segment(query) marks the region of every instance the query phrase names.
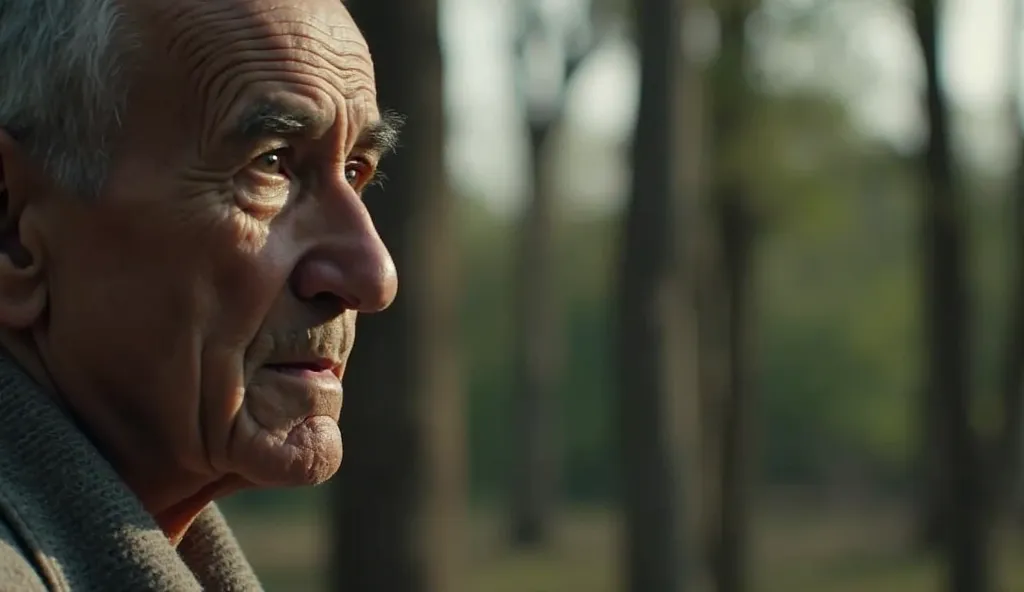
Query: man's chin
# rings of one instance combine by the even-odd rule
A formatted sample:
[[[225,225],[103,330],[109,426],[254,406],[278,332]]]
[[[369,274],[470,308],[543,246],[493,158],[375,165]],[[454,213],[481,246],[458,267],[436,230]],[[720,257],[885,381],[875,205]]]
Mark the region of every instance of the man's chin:
[[[245,478],[258,487],[290,487],[316,485],[323,483],[333,476],[340,467],[343,451],[340,431],[337,421],[327,416],[315,416],[306,419],[289,430],[285,437],[264,433],[250,440],[244,452],[247,457]]]

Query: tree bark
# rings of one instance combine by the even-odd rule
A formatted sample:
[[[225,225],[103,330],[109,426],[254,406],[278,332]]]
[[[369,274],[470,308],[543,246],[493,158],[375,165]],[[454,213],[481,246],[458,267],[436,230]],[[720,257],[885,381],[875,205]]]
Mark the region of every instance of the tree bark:
[[[967,212],[962,193],[955,185],[946,100],[940,84],[937,10],[935,0],[913,0],[914,26],[924,59],[926,74],[925,101],[930,132],[923,163],[924,196],[921,243],[923,261],[925,326],[924,342],[928,353],[924,388],[925,424],[923,449],[934,455],[933,475],[937,480],[927,484],[932,494],[942,494],[934,503],[941,518],[940,537],[948,568],[947,589],[951,592],[982,592],[989,589],[985,486],[981,460],[971,423],[969,310],[967,288],[966,256]]]
[[[617,331],[618,388],[618,419],[621,439],[626,589],[636,592],[678,592],[686,587],[686,564],[682,443],[678,413],[680,402],[672,387],[671,370],[678,352],[672,351],[673,307],[678,307],[678,251],[673,234],[677,230],[675,204],[677,156],[676,144],[677,78],[680,72],[681,9],[675,0],[650,0],[636,6],[641,68],[640,109],[633,145],[633,191],[627,207],[620,264]]]
[[[533,190],[524,212],[521,224],[517,281],[517,334],[515,346],[516,377],[519,387],[513,395],[517,432],[516,469],[512,491],[512,542],[518,547],[535,547],[548,542],[557,500],[560,447],[555,442],[557,430],[557,392],[561,352],[559,346],[562,336],[558,306],[558,292],[555,285],[554,200],[551,167],[546,164],[545,151],[554,121],[530,125],[530,154]]]
[[[742,592],[748,588],[749,523],[751,423],[754,390],[749,379],[752,369],[752,303],[755,297],[754,266],[755,216],[747,186],[733,161],[737,148],[744,139],[746,114],[752,109],[751,92],[746,77],[746,23],[753,5],[744,0],[722,3],[719,13],[722,44],[713,72],[714,88],[713,144],[716,157],[716,176],[713,182],[712,211],[715,218],[718,260],[722,269],[715,292],[719,303],[714,310],[721,317],[712,325],[723,331],[720,337],[721,391],[717,412],[718,446],[717,468],[719,504],[712,556],[712,570],[717,592]]]
[[[754,221],[747,205],[737,193],[718,195],[718,216],[725,279],[724,294],[725,302],[724,321],[727,343],[727,395],[721,411],[720,437],[720,509],[714,571],[717,592],[742,592],[748,589],[747,579],[749,556],[750,455],[752,430],[751,421],[753,390],[749,381],[751,362],[751,303],[753,291],[753,261]]]
[[[457,282],[453,202],[445,174],[441,60],[436,0],[403,0],[392,2],[356,2],[350,8],[367,39],[375,60],[380,104],[408,116],[398,153],[384,163],[389,180],[385,191],[367,194],[368,207],[400,273],[400,293],[389,311],[359,320],[359,336],[345,376],[346,402],[341,422],[347,452],[340,473],[331,486],[335,504],[330,588],[353,592],[455,592],[462,589],[466,492],[463,403],[458,362]]]
[[[688,530],[687,547],[690,551],[689,587],[698,590],[711,589],[711,535],[718,498],[716,472],[717,431],[713,392],[713,372],[706,350],[709,336],[720,334],[703,325],[708,314],[707,281],[718,267],[709,258],[707,239],[708,221],[702,210],[707,194],[707,121],[705,67],[695,56],[684,51],[684,60],[678,82],[679,114],[676,132],[679,144],[678,193],[681,197],[677,219],[677,249],[682,262],[679,329],[680,339],[677,373],[683,395],[684,464],[687,472],[684,478]],[[680,0],[684,10],[684,28],[697,9],[693,1]]]
[[[994,460],[991,490],[997,497],[995,506],[1021,520],[1022,502],[1021,462],[1024,449],[1024,126],[1018,104],[1024,80],[1019,69],[1024,66],[1019,54],[1023,47],[1020,29],[1024,22],[1024,4],[1015,0],[1011,30],[1011,77],[1013,91],[1010,96],[1011,118],[1016,124],[1014,128],[1018,147],[1018,162],[1011,202],[1013,226],[1011,237],[1011,255],[1013,262],[1006,339],[1001,380],[1002,408],[1001,423],[992,456]]]

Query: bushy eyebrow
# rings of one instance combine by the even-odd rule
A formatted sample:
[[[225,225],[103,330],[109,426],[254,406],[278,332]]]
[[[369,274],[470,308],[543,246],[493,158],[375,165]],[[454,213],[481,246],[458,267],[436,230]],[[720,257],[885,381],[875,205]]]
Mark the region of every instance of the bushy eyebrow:
[[[327,126],[322,116],[299,105],[293,105],[272,100],[265,99],[254,102],[239,117],[230,131],[230,136],[238,141],[249,142],[272,136],[286,137],[309,134],[312,128]]]
[[[405,117],[393,111],[385,111],[378,120],[369,123],[362,130],[356,142],[356,147],[374,153],[377,157],[381,158],[397,149],[401,130],[405,122]]]
[[[231,137],[240,142],[248,143],[270,137],[291,137],[312,135],[316,130],[323,130],[331,125],[322,115],[305,107],[273,100],[266,99],[257,101],[242,113],[229,133]],[[401,129],[405,121],[403,116],[393,111],[384,111],[379,119],[370,122],[363,127],[355,143],[356,147],[374,154],[379,159],[397,148]]]

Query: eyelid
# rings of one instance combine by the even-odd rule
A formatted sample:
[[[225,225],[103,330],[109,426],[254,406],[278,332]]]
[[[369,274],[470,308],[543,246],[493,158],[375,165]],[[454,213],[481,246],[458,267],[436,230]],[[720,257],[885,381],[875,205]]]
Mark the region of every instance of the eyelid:
[[[344,162],[348,163],[354,160],[357,160],[372,164],[375,162],[372,151],[361,147],[357,145],[347,152],[344,156]]]
[[[378,167],[378,164],[376,160],[366,155],[356,154],[352,154],[346,158],[344,163],[346,167],[354,163],[365,167],[371,171],[376,171]]]
[[[359,164],[364,165],[372,169],[376,169],[376,162],[371,158],[365,155],[357,154],[353,154],[346,157],[345,164],[347,165],[354,162]]]
[[[280,152],[287,150],[291,151],[293,147],[289,144],[283,141],[263,145],[257,150],[256,150],[250,155],[249,162],[252,162],[263,156],[273,153]]]

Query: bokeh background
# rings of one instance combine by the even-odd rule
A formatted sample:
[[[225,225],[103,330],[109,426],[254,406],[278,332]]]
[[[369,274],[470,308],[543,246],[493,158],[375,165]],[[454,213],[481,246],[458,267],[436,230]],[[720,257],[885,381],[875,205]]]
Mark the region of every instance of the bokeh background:
[[[1022,8],[1016,0],[352,0],[348,4],[374,51],[382,106],[407,117],[401,149],[384,163],[385,182],[365,197],[400,270],[399,298],[388,312],[363,318],[345,383],[345,463],[331,484],[314,489],[244,493],[222,504],[268,590],[372,592],[680,592],[1024,591],[1024,491],[1019,480],[1024,412],[1024,181],[1022,165]]]

